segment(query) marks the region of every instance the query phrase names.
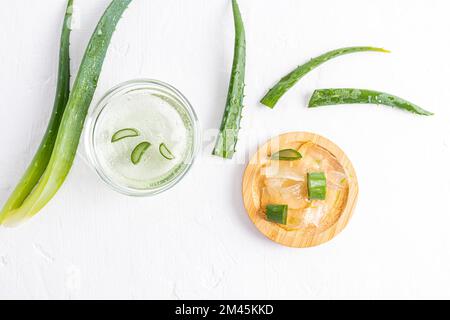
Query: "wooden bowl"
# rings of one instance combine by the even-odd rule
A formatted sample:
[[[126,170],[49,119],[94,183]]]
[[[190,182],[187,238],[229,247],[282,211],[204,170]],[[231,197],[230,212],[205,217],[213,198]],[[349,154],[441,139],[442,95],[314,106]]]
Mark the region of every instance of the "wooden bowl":
[[[250,218],[258,229],[268,238],[282,245],[299,248],[303,248],[317,246],[331,240],[345,228],[351,217],[357,201],[358,191],[358,184],[355,171],[349,159],[339,147],[324,137],[312,133],[300,132],[294,132],[281,135],[270,140],[260,148],[250,161],[243,176],[243,196],[244,204]],[[305,233],[300,230],[289,231],[274,223],[268,221],[259,213],[260,207],[260,194],[256,179],[259,168],[268,161],[271,154],[276,151],[298,142],[300,144],[307,142],[312,142],[327,150],[335,157],[344,169],[347,176],[349,188],[348,193],[347,200],[337,221],[331,226],[325,230],[312,233]]]

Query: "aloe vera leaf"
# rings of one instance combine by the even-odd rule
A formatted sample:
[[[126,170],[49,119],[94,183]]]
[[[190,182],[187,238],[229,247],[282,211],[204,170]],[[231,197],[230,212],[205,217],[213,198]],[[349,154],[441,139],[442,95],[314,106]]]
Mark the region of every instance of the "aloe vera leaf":
[[[324,106],[344,104],[373,104],[384,105],[405,110],[416,114],[429,116],[434,114],[418,106],[399,97],[387,93],[364,89],[355,89],[343,88],[341,89],[321,89],[314,92],[309,102],[308,108],[314,108]]]
[[[324,200],[326,199],[327,187],[326,177],[324,173],[322,172],[312,172],[314,173],[309,173],[307,174],[308,196],[309,200]]]
[[[147,142],[142,142],[135,147],[131,154],[131,160],[134,165],[137,165],[141,160],[143,156],[150,147],[151,145],[151,143]]]
[[[244,89],[246,58],[246,44],[245,31],[243,22],[237,1],[232,0],[235,29],[235,39],[234,58],[228,95],[224,114],[220,130],[213,153],[213,155],[219,156],[228,159],[232,158],[236,150],[236,146],[238,139],[242,114],[244,94]]]
[[[344,55],[353,53],[370,51],[387,53],[391,52],[382,48],[370,47],[348,47],[331,51],[312,59],[308,62],[298,67],[293,71],[284,77],[272,88],[268,92],[261,101],[262,104],[270,108],[274,108],[275,106],[285,93],[291,88],[308,73],[331,59]]]
[[[34,188],[45,171],[51,156],[55,143],[60,124],[68,99],[70,92],[70,44],[71,22],[73,7],[73,0],[69,0],[68,2],[61,34],[59,56],[59,63],[56,92],[52,114],[45,133],[40,145],[35,155],[26,171],[18,184],[10,196],[0,213],[0,223],[4,214],[21,206],[23,202],[28,196]]]
[[[113,143],[127,138],[136,137],[140,135],[140,133],[137,129],[131,128],[128,128],[117,131],[112,137],[111,140],[112,144]]]
[[[79,143],[86,116],[91,102],[96,89],[98,80],[113,33],[122,15],[132,0],[113,0],[100,20],[92,36],[82,62],[65,110],[52,154],[45,172],[34,189],[19,208],[2,211],[2,225],[15,226],[38,213],[53,197],[64,182],[71,169]]]

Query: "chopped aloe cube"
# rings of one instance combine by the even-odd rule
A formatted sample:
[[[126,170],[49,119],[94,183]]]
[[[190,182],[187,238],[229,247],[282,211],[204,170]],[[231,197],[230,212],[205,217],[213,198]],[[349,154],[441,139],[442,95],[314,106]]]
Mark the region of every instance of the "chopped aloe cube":
[[[162,156],[168,160],[172,160],[176,158],[175,157],[166,145],[167,144],[161,143],[159,149],[160,152]]]
[[[286,205],[267,205],[266,210],[266,216],[268,221],[274,222],[280,224],[286,225],[287,224],[287,220],[288,206]]]
[[[315,173],[308,173],[307,177],[308,179],[308,196],[310,200],[325,200],[326,196],[326,186],[327,188],[326,178],[325,174],[322,172],[317,172]]]
[[[140,133],[137,129],[131,128],[128,128],[117,131],[112,137],[111,142],[113,143],[119,141],[123,139],[132,137],[136,137],[140,135]]]
[[[302,158],[302,156],[297,150],[291,149],[283,149],[285,150],[280,150],[280,151],[272,155],[271,159],[274,160],[292,161],[297,160]]]
[[[148,150],[151,145],[149,142],[142,142],[133,149],[131,156],[131,160],[134,165],[137,165],[141,160],[146,151]]]

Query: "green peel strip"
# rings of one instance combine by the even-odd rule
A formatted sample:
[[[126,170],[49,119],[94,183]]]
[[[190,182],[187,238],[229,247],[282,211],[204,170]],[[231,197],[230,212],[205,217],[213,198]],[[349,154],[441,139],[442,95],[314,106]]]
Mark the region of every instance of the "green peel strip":
[[[302,156],[297,150],[291,149],[283,149],[285,150],[280,150],[280,151],[272,155],[271,158],[273,160],[290,161],[294,161],[302,158]]]
[[[238,136],[240,129],[240,124],[242,116],[244,93],[245,67],[246,65],[246,44],[245,31],[243,22],[237,1],[232,1],[235,26],[235,42],[233,66],[226,105],[219,134],[212,154],[227,159],[231,159],[236,151],[236,147],[238,140]]]
[[[111,142],[113,143],[127,138],[136,137],[140,135],[140,133],[137,129],[131,128],[126,128],[128,129],[123,129],[116,132],[112,137]]]
[[[150,147],[151,145],[151,143],[147,142],[142,142],[136,146],[132,152],[131,156],[131,160],[134,165],[137,165],[141,160],[143,156]]]
[[[165,158],[168,160],[172,160],[176,158],[175,157],[169,149],[164,143],[161,143],[159,147],[160,154]]]

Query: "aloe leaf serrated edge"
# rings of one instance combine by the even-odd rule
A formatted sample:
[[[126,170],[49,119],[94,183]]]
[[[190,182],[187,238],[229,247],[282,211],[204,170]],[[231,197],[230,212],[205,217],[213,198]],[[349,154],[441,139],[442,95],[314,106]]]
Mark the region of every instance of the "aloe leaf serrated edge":
[[[339,89],[323,89],[315,90],[308,104],[308,108],[314,108],[324,106],[347,104],[370,104],[383,105],[404,110],[415,114],[429,116],[434,114],[422,108],[417,105],[401,98],[384,92],[365,89],[343,88]]]
[[[291,161],[298,160],[302,158],[302,156],[297,150],[291,149],[284,149],[275,153],[271,156],[271,160]]]
[[[237,1],[232,0],[233,11],[235,27],[235,40],[234,57],[230,83],[227,100],[222,122],[219,133],[213,153],[214,155],[228,159],[231,159],[236,151],[236,146],[240,129],[240,124],[242,116],[244,93],[244,89],[246,58],[246,41],[244,25]]]

